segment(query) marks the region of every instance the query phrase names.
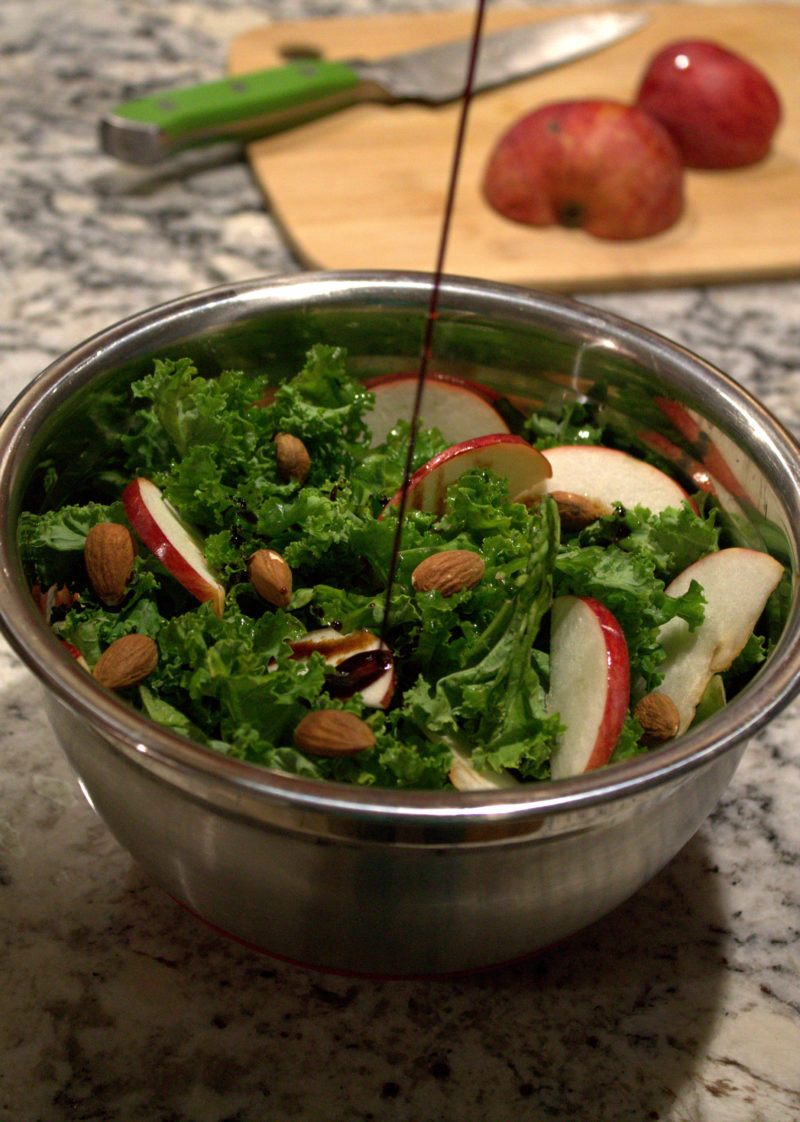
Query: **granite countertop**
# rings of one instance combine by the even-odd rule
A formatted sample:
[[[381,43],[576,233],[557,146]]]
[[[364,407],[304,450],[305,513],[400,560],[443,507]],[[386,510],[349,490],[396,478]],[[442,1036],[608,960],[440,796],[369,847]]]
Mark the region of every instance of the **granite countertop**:
[[[4,645],[0,649],[0,1108],[2,1122],[122,1121],[257,1122],[268,1119],[349,1120],[557,1119],[566,1122],[792,1122],[800,1116],[800,711],[795,705],[755,739],[717,809],[671,864],[626,904],[594,926],[528,963],[458,980],[379,982],[332,976],[282,965],[225,940],[192,919],[148,880],[87,805],[43,716],[38,685]],[[97,151],[96,120],[109,105],[135,92],[217,76],[224,67],[226,44],[245,28],[264,21],[414,7],[371,0],[5,0],[0,7],[0,141],[2,406],[56,355],[123,316],[212,284],[298,269],[238,152],[189,156],[175,168],[147,172],[118,165]],[[678,339],[753,389],[789,428],[800,435],[800,280],[584,297]]]

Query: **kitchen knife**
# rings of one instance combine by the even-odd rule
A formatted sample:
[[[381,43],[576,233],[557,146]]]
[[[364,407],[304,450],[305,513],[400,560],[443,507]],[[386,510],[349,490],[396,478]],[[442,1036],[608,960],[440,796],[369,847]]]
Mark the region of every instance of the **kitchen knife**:
[[[172,90],[119,105],[100,121],[100,146],[108,154],[134,164],[151,165],[177,150],[224,140],[249,140],[285,129],[363,101],[415,101],[435,105],[454,100],[463,93],[470,43],[466,38],[373,61],[331,61],[312,58],[296,60],[277,67],[183,89]],[[535,23],[483,36],[480,48],[474,90],[481,91],[522,78],[594,52],[636,31],[646,20],[644,13],[588,13]]]

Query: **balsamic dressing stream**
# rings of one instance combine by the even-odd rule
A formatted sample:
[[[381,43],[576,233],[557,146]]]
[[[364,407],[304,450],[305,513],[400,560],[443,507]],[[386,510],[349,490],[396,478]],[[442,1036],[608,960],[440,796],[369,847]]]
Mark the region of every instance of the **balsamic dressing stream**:
[[[396,528],[390,562],[380,639],[385,643],[389,625],[391,597],[395,581],[410,480],[423,391],[433,346],[433,337],[438,314],[439,297],[447,247],[466,132],[467,119],[472,96],[483,27],[486,0],[478,0],[471,40],[470,51],[456,134],[438,249],[417,377],[416,390],[410,422],[410,432]]]
[[[376,680],[390,665],[387,639],[390,619],[391,597],[395,582],[410,481],[423,392],[433,347],[433,339],[438,312],[440,290],[461,162],[482,34],[486,0],[477,0],[476,14],[470,42],[470,50],[455,140],[439,242],[417,376],[416,389],[410,421],[410,432],[396,528],[392,548],[380,636],[384,649],[365,651],[352,655],[338,664],[335,674],[327,676],[326,689],[334,696],[349,696]]]

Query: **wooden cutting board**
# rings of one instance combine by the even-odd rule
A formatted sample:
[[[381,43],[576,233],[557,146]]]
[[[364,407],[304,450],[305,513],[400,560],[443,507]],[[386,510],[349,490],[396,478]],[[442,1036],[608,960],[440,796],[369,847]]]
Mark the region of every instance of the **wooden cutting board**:
[[[473,98],[446,263],[446,271],[560,291],[586,291],[800,275],[800,6],[647,4],[651,22],[633,36],[594,55],[533,78]],[[518,117],[545,102],[562,98],[607,97],[631,100],[647,59],[658,48],[676,37],[708,37],[746,55],[770,76],[783,101],[784,117],[771,154],[759,165],[734,171],[686,173],[686,210],[678,224],[658,236],[625,243],[596,239],[578,230],[528,228],[502,219],[490,210],[480,194],[481,171],[498,136]],[[257,141],[248,147],[249,160],[270,208],[304,266],[329,269],[385,268],[431,270],[434,264],[458,116],[457,104],[434,109],[411,105],[362,104],[293,130]],[[469,7],[460,11],[279,23],[253,29],[232,43],[228,71],[235,74],[280,63],[288,52],[315,52],[327,58],[376,57],[469,34],[474,13]],[[550,9],[489,9],[486,31],[561,14]]]

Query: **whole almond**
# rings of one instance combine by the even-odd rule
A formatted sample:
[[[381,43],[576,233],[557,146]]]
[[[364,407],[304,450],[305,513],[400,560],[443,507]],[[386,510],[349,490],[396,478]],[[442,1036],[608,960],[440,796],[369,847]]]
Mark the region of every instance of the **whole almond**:
[[[612,513],[612,508],[607,504],[580,494],[560,491],[552,491],[551,496],[557,505],[561,526],[564,531],[577,532],[601,518]]]
[[[276,454],[278,471],[283,481],[295,480],[302,485],[307,477],[310,469],[310,456],[303,442],[297,437],[291,434],[282,432],[275,435]]]
[[[482,578],[485,570],[485,563],[479,554],[470,550],[448,550],[433,554],[417,565],[412,574],[411,580],[414,590],[422,592],[437,590],[446,598],[458,591],[475,587]]]
[[[115,606],[122,601],[133,569],[136,551],[134,539],[126,526],[111,522],[101,522],[92,527],[85,542],[84,557],[88,577],[97,596],[108,606]]]
[[[643,742],[651,747],[662,744],[676,736],[680,725],[680,714],[674,701],[666,694],[654,691],[641,698],[634,708],[633,714],[643,728]]]
[[[154,640],[148,636],[136,633],[123,636],[111,643],[101,655],[94,667],[93,676],[98,683],[110,689],[120,690],[142,682],[153,671],[158,661],[158,649]]]
[[[365,722],[349,711],[327,709],[311,711],[303,718],[294,731],[294,742],[299,749],[314,755],[325,757],[334,757],[355,754],[374,746],[375,740],[373,732]]]
[[[284,608],[289,604],[292,592],[292,572],[285,560],[277,551],[262,549],[253,553],[248,560],[247,567],[248,578],[262,598],[277,607]]]

